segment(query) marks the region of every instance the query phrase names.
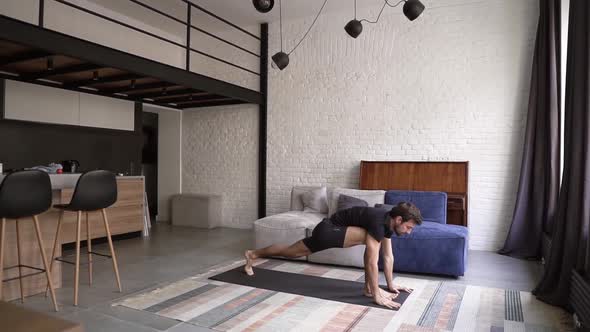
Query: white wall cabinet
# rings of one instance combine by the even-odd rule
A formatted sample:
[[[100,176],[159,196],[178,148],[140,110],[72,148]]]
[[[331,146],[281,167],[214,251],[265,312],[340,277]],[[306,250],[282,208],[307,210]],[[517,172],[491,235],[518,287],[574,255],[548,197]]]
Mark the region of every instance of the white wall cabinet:
[[[125,130],[134,130],[134,103],[129,101],[88,94],[80,93],[80,111],[79,116],[80,120],[79,124],[83,126],[114,129]]]
[[[43,86],[24,83],[16,81],[6,80],[5,91],[5,118],[8,119],[58,124],[79,125],[79,93],[71,91]]]
[[[135,109],[134,102],[55,88],[9,80],[5,80],[5,115],[6,119],[70,125],[133,131],[134,127]]]

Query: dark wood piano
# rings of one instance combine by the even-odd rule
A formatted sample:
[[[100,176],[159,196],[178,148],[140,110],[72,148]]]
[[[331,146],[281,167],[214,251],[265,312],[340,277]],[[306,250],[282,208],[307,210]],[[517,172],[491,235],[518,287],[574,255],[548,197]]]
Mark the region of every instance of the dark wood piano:
[[[467,226],[468,208],[468,161],[445,162],[431,161],[361,161],[360,172],[360,188],[370,190],[380,189],[387,190],[443,191],[448,194],[447,209],[447,224]]]

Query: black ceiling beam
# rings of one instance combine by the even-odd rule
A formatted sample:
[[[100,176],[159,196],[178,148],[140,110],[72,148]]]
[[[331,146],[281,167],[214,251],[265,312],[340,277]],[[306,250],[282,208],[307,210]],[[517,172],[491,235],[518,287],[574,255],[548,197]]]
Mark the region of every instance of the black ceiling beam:
[[[43,51],[35,50],[36,51],[23,52],[12,56],[0,57],[0,66],[6,66],[11,64],[23,62],[40,59],[45,58],[52,55],[51,53]]]
[[[121,87],[100,89],[100,91],[107,93],[119,93],[139,91],[144,90],[151,89],[177,86],[176,84],[168,82],[152,82],[154,83],[139,84],[135,84],[134,86],[130,85],[132,84]]]
[[[226,97],[218,95],[212,94],[207,94],[205,95],[200,95],[186,96],[174,98],[160,99],[157,100],[157,102],[164,103],[189,103],[196,102],[213,99],[226,98]]]
[[[76,58],[105,67],[115,68],[174,83],[182,86],[225,96],[251,103],[258,104],[262,102],[262,94],[256,91],[223,81],[151,60],[84,40],[58,32],[44,29],[34,25],[8,17],[0,15],[0,38],[38,48],[50,52]]]
[[[96,95],[113,98],[131,101],[142,101],[128,96],[118,95],[114,95],[103,93],[99,91],[94,91],[76,87],[66,88],[59,84],[52,83],[44,81],[26,80],[19,77],[14,76],[6,74],[0,72],[0,79],[3,79],[19,81],[39,85],[66,90],[75,91],[83,93]],[[161,106],[165,106],[171,108],[181,109],[181,108],[169,105],[161,104]]]
[[[45,70],[41,72],[22,74],[22,78],[26,80],[32,80],[54,76],[82,72],[101,69],[106,67],[100,65],[89,63],[84,63],[82,64],[75,65],[64,67],[58,68],[51,70]]]
[[[181,89],[177,90],[170,90],[162,91],[164,90],[159,91],[146,93],[136,94],[129,94],[135,98],[169,98],[175,97],[179,95],[189,94],[193,93],[194,94],[201,94],[205,93],[199,90],[191,89]],[[158,101],[162,101],[164,100],[160,100]]]
[[[228,105],[245,104],[246,102],[238,100],[232,99],[228,99],[224,100],[207,101],[188,104],[177,105],[176,107],[181,109],[194,108],[206,107],[219,106]]]
[[[103,77],[99,76],[98,80],[90,79],[81,80],[64,83],[64,87],[66,88],[86,86],[96,85],[97,84],[110,83],[123,81],[136,79],[147,78],[143,75],[131,74],[124,74],[120,75],[107,76]]]

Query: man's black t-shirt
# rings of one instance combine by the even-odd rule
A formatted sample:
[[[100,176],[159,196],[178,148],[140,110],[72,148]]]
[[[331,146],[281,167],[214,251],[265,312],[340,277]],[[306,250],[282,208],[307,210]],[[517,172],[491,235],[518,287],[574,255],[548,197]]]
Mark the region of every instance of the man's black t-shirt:
[[[372,237],[378,241],[380,241],[384,238],[391,238],[393,232],[390,228],[388,223],[389,219],[388,211],[387,209],[368,207],[353,207],[351,208],[338,211],[330,217],[330,221],[337,226],[354,226],[364,228]]]

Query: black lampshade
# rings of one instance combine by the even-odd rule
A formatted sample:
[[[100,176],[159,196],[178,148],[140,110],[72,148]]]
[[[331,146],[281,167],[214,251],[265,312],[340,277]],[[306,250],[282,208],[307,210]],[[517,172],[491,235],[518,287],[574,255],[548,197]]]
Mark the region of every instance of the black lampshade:
[[[283,70],[289,63],[289,55],[283,52],[278,52],[272,56],[272,59],[277,68],[280,68],[278,69]]]
[[[274,0],[252,0],[253,4],[257,11],[262,13],[266,13],[272,10],[272,9],[274,5]]]
[[[345,30],[351,37],[356,38],[360,35],[363,29],[361,22],[355,19],[353,19],[346,24],[344,28]]]
[[[424,11],[425,7],[419,0],[407,0],[404,5],[403,8],[403,12],[406,17],[411,21],[412,21],[419,17],[423,11]]]

